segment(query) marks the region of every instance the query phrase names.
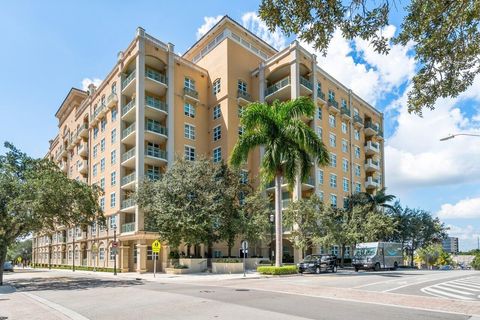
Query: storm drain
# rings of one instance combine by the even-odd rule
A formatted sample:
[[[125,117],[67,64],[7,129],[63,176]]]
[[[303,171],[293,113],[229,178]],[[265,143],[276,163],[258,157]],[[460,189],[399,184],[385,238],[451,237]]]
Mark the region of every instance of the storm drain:
[[[250,289],[235,289],[235,291],[250,291]]]

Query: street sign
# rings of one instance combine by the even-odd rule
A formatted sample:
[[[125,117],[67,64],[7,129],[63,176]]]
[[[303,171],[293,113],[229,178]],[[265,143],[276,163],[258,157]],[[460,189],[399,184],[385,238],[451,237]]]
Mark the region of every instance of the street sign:
[[[243,240],[241,244],[242,250],[244,250],[244,251],[248,249],[248,241],[244,240]]]
[[[159,253],[161,248],[161,244],[160,241],[156,240],[152,243],[152,252],[155,253]]]
[[[112,246],[113,248],[117,248],[118,246],[118,242],[112,242]]]
[[[248,241],[244,240],[241,242],[241,246],[243,254],[243,271],[244,275],[242,276],[246,277],[246,263],[245,258],[246,260],[246,254],[248,251]]]

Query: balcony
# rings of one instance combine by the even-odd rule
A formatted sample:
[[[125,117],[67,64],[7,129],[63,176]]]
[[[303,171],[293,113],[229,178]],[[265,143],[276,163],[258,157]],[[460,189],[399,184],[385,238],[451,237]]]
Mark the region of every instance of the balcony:
[[[145,164],[149,165],[153,165],[158,164],[158,161],[166,162],[168,161],[167,156],[167,151],[159,148],[148,146],[147,146],[145,150]]]
[[[195,102],[199,102],[198,93],[195,89],[190,88],[186,87],[184,87],[183,91],[184,95],[184,99],[189,99]]]
[[[121,162],[122,166],[133,168],[135,168],[135,147],[134,147],[122,154],[121,158]]]
[[[312,94],[313,92],[313,86],[312,82],[308,79],[302,76],[300,76],[300,95],[303,96],[308,96]]]
[[[88,155],[88,149],[86,143],[81,143],[78,148],[78,154],[82,157],[87,157]]]
[[[367,159],[365,162],[365,169],[367,172],[371,172],[380,171],[380,164],[378,160],[371,159]]]
[[[122,115],[122,120],[127,121],[133,121],[135,118],[135,111],[136,101],[137,100],[133,99],[132,100],[122,107],[121,113]]]
[[[101,118],[106,112],[106,108],[105,104],[100,104],[95,110],[93,115],[93,119],[96,120],[97,118]]]
[[[161,142],[166,140],[167,138],[167,128],[155,122],[149,121],[147,120],[145,124],[145,139],[149,141],[157,142]]]
[[[135,80],[136,74],[134,69],[122,82],[121,86],[122,90],[122,93],[128,96],[132,96],[132,95],[135,91],[135,85],[136,81]]]
[[[126,212],[135,212],[135,202],[133,198],[128,198],[130,199],[126,199],[121,202],[121,211]]]
[[[319,99],[322,101],[320,102],[326,103],[325,100],[325,93],[321,91],[321,88],[317,88],[317,99]]]
[[[131,124],[126,128],[122,130],[121,138],[121,142],[125,144],[134,145],[135,143],[135,122]]]
[[[88,170],[88,161],[86,160],[82,160],[79,165],[78,168],[79,173],[83,174],[87,174]]]
[[[378,154],[380,151],[379,144],[372,141],[367,141],[367,142],[365,145],[365,154],[367,155],[371,155]]]
[[[167,76],[153,69],[147,68],[145,70],[145,88],[147,92],[151,92],[157,94],[161,96],[165,95],[167,87]]]
[[[354,126],[358,128],[362,128],[363,126],[363,119],[357,114],[355,114],[353,118],[354,122]]]
[[[288,76],[269,86],[265,91],[265,100],[272,101],[276,99],[282,100],[286,100],[289,99],[290,95],[290,77]]]
[[[250,94],[243,90],[237,90],[237,101],[240,105],[244,105],[248,104],[252,102],[252,98]]]
[[[162,174],[158,173],[151,172],[147,172],[145,176],[145,179],[151,181],[156,181],[161,179],[162,178]]]
[[[59,166],[61,171],[63,172],[67,172],[68,171],[68,167],[66,162],[64,161],[62,161]]]
[[[380,180],[378,178],[370,177],[372,176],[368,177],[367,178],[365,181],[365,188],[368,189],[375,189],[380,187]]]
[[[379,129],[377,125],[369,121],[365,123],[365,129],[364,127],[365,135],[366,137],[372,136],[378,134]]]
[[[112,108],[116,105],[118,101],[118,98],[117,94],[112,92],[107,98],[107,101],[106,105],[108,109]]]
[[[130,189],[130,190],[135,188],[135,172],[133,172],[121,178],[121,188],[124,189]]]
[[[351,112],[349,108],[344,106],[342,106],[341,109],[341,114],[343,119],[350,119],[351,117]]]
[[[126,233],[135,232],[135,222],[129,222],[131,223],[126,223],[121,226],[121,233]]]
[[[333,98],[329,98],[327,102],[327,104],[329,108],[329,110],[335,113],[338,113],[339,111],[338,102]]]
[[[160,116],[163,120],[165,118],[168,113],[168,107],[166,103],[166,102],[160,100],[160,99],[150,96],[146,96],[145,99],[145,113],[146,117],[151,118]]]

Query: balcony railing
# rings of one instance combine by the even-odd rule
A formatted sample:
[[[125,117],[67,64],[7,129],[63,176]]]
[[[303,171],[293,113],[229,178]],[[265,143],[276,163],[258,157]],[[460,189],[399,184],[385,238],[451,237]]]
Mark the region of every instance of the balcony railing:
[[[145,101],[145,105],[152,108],[162,111],[167,112],[168,108],[166,103],[156,98],[150,96],[146,96]]]
[[[122,131],[122,139],[126,137],[130,134],[135,130],[135,122],[133,123]]]
[[[374,130],[377,134],[379,129],[377,125],[369,121],[365,123],[365,129],[369,128],[373,130]]]
[[[121,182],[121,186],[123,186],[134,181],[135,179],[135,172],[132,173],[127,175],[123,177],[122,176]]]
[[[355,114],[354,117],[354,122],[359,124],[363,125],[363,119],[357,114]]]
[[[122,233],[133,232],[135,231],[135,222],[130,222],[132,223],[126,223],[122,225],[121,230]]]
[[[131,109],[135,106],[135,99],[132,99],[131,101],[124,106],[122,108],[122,115],[124,115]]]
[[[323,100],[325,100],[325,93],[320,90],[322,89],[318,88],[317,89],[317,97]]]
[[[110,103],[115,102],[118,100],[116,93],[112,92],[107,98],[107,105],[110,105]]]
[[[95,118],[104,110],[105,110],[106,107],[105,104],[101,104],[101,106],[100,104],[94,112],[94,114],[93,118]]]
[[[147,175],[146,173],[145,178],[151,181],[156,181],[161,179],[162,175],[158,173],[148,173],[147,171]]]
[[[191,97],[195,99],[198,99],[198,92],[196,90],[186,87],[184,87],[184,95],[190,96]]]
[[[349,108],[344,106],[342,106],[341,109],[341,114],[344,115],[348,116],[349,117],[351,116],[351,112]]]
[[[157,133],[163,135],[167,136],[167,128],[158,124],[158,123],[146,121],[146,130],[149,131]]]
[[[122,90],[127,86],[128,86],[129,83],[135,79],[135,71],[132,71],[122,82]]]
[[[313,90],[313,85],[311,81],[306,78],[302,76],[300,76],[300,84],[307,88],[311,90]]]
[[[130,199],[126,199],[121,202],[121,209],[123,209],[131,207],[135,205],[135,202],[133,198],[128,198]]]
[[[243,90],[237,90],[237,98],[241,98],[246,100],[248,101],[252,101],[252,98],[250,94]]]
[[[167,158],[167,153],[166,151],[159,148],[151,147],[147,147],[145,150],[145,155],[156,158],[166,160]]]
[[[290,83],[290,77],[286,76],[288,77],[286,77],[270,86],[265,90],[265,96],[271,95],[272,94],[289,85]]]
[[[377,167],[379,166],[379,162],[378,160],[368,159],[366,160],[365,161],[365,165],[372,165]]]
[[[337,109],[338,109],[338,103],[335,99],[331,98],[329,98],[328,101],[328,105],[333,107]]]
[[[135,154],[135,147],[133,147],[133,148],[123,154],[122,153],[121,161],[124,162],[129,159],[133,157]]]
[[[166,85],[167,83],[167,79],[166,75],[163,74],[156,71],[152,69],[146,69],[145,72],[145,76],[148,78],[164,84]]]

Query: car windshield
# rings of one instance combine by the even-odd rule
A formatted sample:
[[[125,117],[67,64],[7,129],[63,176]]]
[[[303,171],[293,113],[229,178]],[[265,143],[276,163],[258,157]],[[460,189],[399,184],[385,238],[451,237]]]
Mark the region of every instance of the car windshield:
[[[303,261],[304,262],[308,262],[313,260],[313,259],[311,255],[309,255],[305,257]]]
[[[331,257],[329,256],[322,256],[321,259],[321,261],[327,261],[331,259]]]
[[[355,255],[356,257],[367,256],[371,256],[375,254],[376,250],[376,248],[374,247],[366,247],[364,248],[357,248],[355,251]]]

